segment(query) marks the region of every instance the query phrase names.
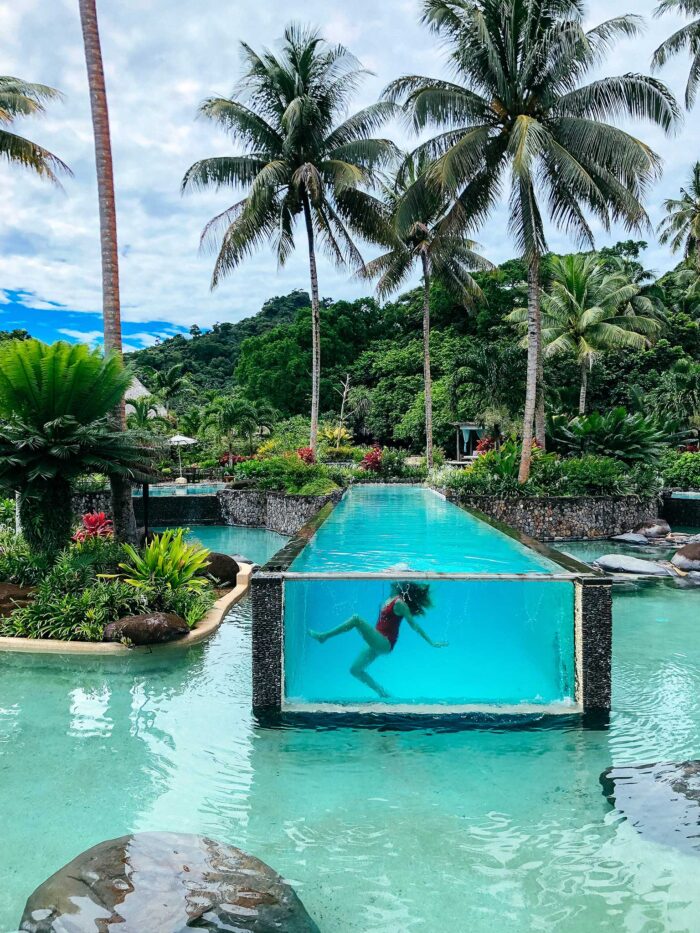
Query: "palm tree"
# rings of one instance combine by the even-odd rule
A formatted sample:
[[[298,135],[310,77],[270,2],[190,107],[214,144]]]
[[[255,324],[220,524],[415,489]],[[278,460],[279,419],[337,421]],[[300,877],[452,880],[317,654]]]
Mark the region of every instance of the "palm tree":
[[[45,85],[30,83],[11,76],[0,76],[0,155],[10,162],[30,168],[39,175],[57,184],[59,173],[72,174],[68,166],[48,150],[29,140],[6,129],[18,117],[24,117],[44,113],[44,103],[62,97],[58,91]]]
[[[294,221],[303,216],[308,243],[312,321],[312,380],[310,446],[317,448],[321,356],[320,337],[320,307],[316,252],[318,246],[340,266],[348,262],[359,267],[361,259],[352,234],[371,234],[371,200],[362,187],[371,184],[375,170],[393,158],[396,148],[388,141],[371,135],[395,110],[388,101],[372,105],[339,122],[364,73],[353,56],[342,46],[329,47],[317,32],[292,25],[286,28],[280,56],[266,50],[260,55],[243,42],[244,72],[239,88],[244,101],[234,98],[210,98],[201,105],[200,114],[222,125],[241,146],[244,154],[205,159],[194,164],[183,178],[182,189],[233,186],[247,189],[248,195],[208,223],[202,236],[203,244],[214,244],[221,233],[212,280],[212,288],[264,242],[270,241],[281,267],[294,249]]]
[[[659,241],[663,244],[670,243],[673,252],[678,252],[682,250],[685,260],[694,265],[700,272],[700,162],[696,162],[693,168],[690,182],[685,188],[681,188],[681,197],[677,199],[667,199],[664,203],[666,216],[658,227]]]
[[[544,412],[541,340],[540,259],[547,249],[544,216],[582,242],[593,245],[593,233],[584,213],[587,209],[606,229],[615,220],[634,230],[649,222],[641,203],[649,183],[659,174],[660,159],[646,144],[607,121],[619,117],[645,118],[670,132],[680,115],[674,97],[662,83],[638,73],[604,78],[584,84],[585,76],[598,67],[616,39],[638,34],[641,20],[633,16],[618,17],[587,31],[583,27],[583,12],[581,0],[423,0],[424,21],[448,42],[454,81],[407,75],[391,83],[384,94],[389,100],[401,102],[416,131],[438,126],[443,131],[417,149],[435,161],[430,173],[431,181],[450,194],[454,202],[441,223],[458,230],[485,221],[499,201],[504,183],[510,175],[509,230],[528,266],[528,359],[520,479],[522,483],[529,475],[535,413],[537,441],[544,442]]]
[[[153,393],[163,400],[166,405],[178,394],[189,385],[188,377],[184,374],[184,364],[176,364],[164,370],[154,371],[150,380],[153,389]]]
[[[386,208],[384,222],[377,225],[377,232],[386,231],[385,244],[389,250],[367,264],[360,272],[367,278],[379,277],[377,287],[380,296],[385,297],[400,287],[419,264],[421,272],[423,291],[423,357],[425,412],[426,460],[429,470],[433,465],[432,380],[430,350],[430,299],[432,282],[438,280],[459,300],[469,302],[482,293],[471,275],[471,270],[491,268],[491,264],[475,252],[475,244],[454,228],[441,224],[450,204],[445,190],[427,183],[426,172],[429,166],[426,154],[414,157],[408,155],[394,177],[383,186]]]
[[[122,350],[116,209],[108,108],[95,0],[79,0],[79,7],[89,87],[94,138],[99,208],[102,273],[104,345],[106,353],[114,352],[121,356]],[[135,544],[138,539],[130,484],[118,473],[110,476],[115,533],[119,539]],[[115,419],[123,430],[126,425],[125,405],[123,397],[115,407]]]
[[[132,374],[123,368],[121,358],[113,352],[105,355],[84,345],[59,342],[49,346],[36,340],[6,342],[0,345],[0,487],[19,493],[19,511],[23,533],[32,550],[53,553],[69,541],[72,525],[71,488],[78,475],[96,472],[121,475],[128,481],[146,477],[149,466],[149,452],[132,433],[116,429],[110,414],[131,382]]]
[[[691,109],[694,104],[700,79],[700,0],[663,0],[654,12],[654,16],[661,16],[666,13],[679,14],[698,17],[679,29],[660,45],[655,51],[652,62],[653,68],[661,68],[669,60],[683,50],[687,50],[691,56],[691,65],[685,93],[686,108]]]
[[[129,401],[129,407],[133,409],[127,416],[127,422],[130,427],[137,430],[144,431],[149,430],[155,424],[159,424],[167,423],[165,419],[159,414],[159,410],[156,399],[152,396],[143,396]]]
[[[552,257],[550,265],[551,277],[549,291],[542,296],[542,331],[544,355],[551,356],[561,353],[575,354],[580,367],[581,375],[579,402],[579,414],[585,414],[588,376],[595,361],[606,351],[622,347],[640,349],[647,348],[660,329],[660,323],[655,317],[634,313],[632,303],[639,295],[640,287],[630,281],[622,271],[609,271],[596,254],[577,254],[563,257]],[[526,308],[518,308],[507,317],[525,330],[527,326],[528,312]],[[654,306],[645,305],[652,316]]]
[[[253,438],[255,433],[265,428],[271,428],[278,414],[266,400],[254,401],[240,395],[235,395],[228,397],[222,397],[214,402],[207,424],[214,424],[218,430],[221,438],[227,441],[229,448],[229,455],[234,436],[244,436],[248,439],[250,454],[254,451]]]

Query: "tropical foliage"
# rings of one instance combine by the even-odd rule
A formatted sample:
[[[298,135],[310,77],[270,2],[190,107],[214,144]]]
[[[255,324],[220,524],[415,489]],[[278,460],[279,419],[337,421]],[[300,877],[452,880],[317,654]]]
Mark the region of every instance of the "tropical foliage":
[[[12,132],[9,128],[18,117],[24,117],[43,114],[46,103],[60,98],[60,92],[45,85],[27,82],[11,76],[0,76],[0,156],[8,161],[30,169],[39,175],[57,184],[60,173],[71,174],[68,166],[52,153],[31,140]]]
[[[118,404],[131,380],[131,375],[117,356],[62,342],[49,346],[36,340],[6,342],[0,346],[0,488],[19,493],[19,512],[24,535],[33,550],[53,553],[66,544],[72,532],[71,487],[80,474],[98,472],[132,479],[147,475],[149,454],[134,435],[116,430],[110,414]]]
[[[658,17],[667,13],[674,14],[680,14],[696,18],[676,31],[658,47],[654,55],[653,62],[654,67],[659,68],[663,67],[671,58],[684,51],[689,52],[691,61],[690,70],[685,93],[685,102],[688,109],[692,107],[695,101],[700,80],[700,0],[662,0],[655,12]]]
[[[695,162],[689,184],[681,190],[681,197],[677,199],[667,199],[664,203],[666,216],[659,226],[659,241],[664,244],[669,243],[674,252],[682,252],[685,259],[691,263],[700,271],[700,162]],[[698,36],[698,51],[700,55],[700,30]]]

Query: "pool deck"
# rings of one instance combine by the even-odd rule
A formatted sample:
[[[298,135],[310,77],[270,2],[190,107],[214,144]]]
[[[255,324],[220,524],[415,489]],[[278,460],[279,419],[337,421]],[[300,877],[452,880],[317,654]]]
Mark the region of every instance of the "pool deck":
[[[95,642],[63,641],[52,639],[34,639],[11,637],[0,637],[0,652],[4,651],[22,653],[40,653],[70,655],[96,655],[109,656],[168,651],[186,649],[205,640],[215,633],[231,608],[243,598],[249,590],[252,573],[252,565],[240,564],[236,586],[222,595],[198,624],[183,638],[162,644],[131,647],[117,643]]]

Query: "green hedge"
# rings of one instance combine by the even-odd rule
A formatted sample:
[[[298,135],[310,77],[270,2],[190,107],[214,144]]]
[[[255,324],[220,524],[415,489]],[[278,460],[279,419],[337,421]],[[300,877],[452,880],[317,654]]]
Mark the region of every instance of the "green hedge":
[[[663,473],[664,487],[687,490],[700,490],[700,453],[670,451],[666,454],[663,461]]]

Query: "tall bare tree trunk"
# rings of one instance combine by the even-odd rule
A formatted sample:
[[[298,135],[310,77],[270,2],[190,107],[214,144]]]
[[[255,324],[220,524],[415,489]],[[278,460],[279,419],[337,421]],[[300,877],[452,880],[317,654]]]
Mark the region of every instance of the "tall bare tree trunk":
[[[529,477],[532,455],[533,433],[533,425],[537,403],[538,371],[540,356],[541,330],[539,273],[539,256],[535,255],[529,262],[528,273],[528,309],[527,328],[528,338],[526,391],[521,459],[518,479],[520,483],[526,482]]]
[[[425,415],[426,453],[426,464],[428,469],[433,468],[433,421],[432,398],[432,384],[430,350],[430,267],[428,258],[424,252],[422,256],[424,293],[423,306],[423,352]]]
[[[585,414],[587,393],[588,375],[588,362],[584,359],[581,363],[581,378],[579,402],[579,414],[581,415]]]
[[[89,87],[94,137],[99,208],[102,270],[104,346],[106,352],[112,350],[122,355],[116,210],[107,98],[95,0],[79,0],[79,6]],[[120,540],[136,543],[137,533],[130,483],[120,476],[112,475],[110,479],[115,533]],[[116,423],[123,429],[125,425],[125,406],[123,400],[115,413]]]
[[[545,451],[546,445],[545,393],[543,354],[541,322],[541,309],[539,299],[538,301],[538,323],[537,327],[538,335],[537,387],[536,392],[535,421],[535,438],[540,448]],[[539,285],[538,283],[538,295],[540,294]]]
[[[313,225],[310,206],[307,194],[303,192],[302,198],[308,241],[311,290],[312,331],[312,384],[310,446],[315,453],[317,448],[318,434],[321,360],[320,331],[320,308],[316,260]]]

